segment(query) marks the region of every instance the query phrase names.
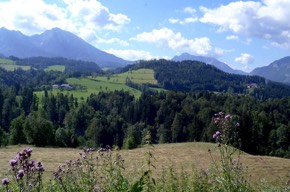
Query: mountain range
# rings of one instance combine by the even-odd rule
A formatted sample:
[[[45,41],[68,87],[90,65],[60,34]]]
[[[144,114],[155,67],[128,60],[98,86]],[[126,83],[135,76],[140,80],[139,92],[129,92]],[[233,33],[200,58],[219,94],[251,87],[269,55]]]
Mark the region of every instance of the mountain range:
[[[190,60],[204,62],[204,63],[212,65],[223,71],[228,73],[235,74],[246,75],[247,73],[240,70],[237,70],[233,69],[226,64],[214,58],[210,57],[201,56],[197,56],[186,53],[182,53],[181,55],[173,57],[172,60],[175,61],[181,61]]]
[[[288,83],[289,85],[290,81],[290,56],[288,56],[281,59],[277,60],[273,62],[267,66],[261,67],[254,69],[251,73],[252,75],[256,75],[264,77],[267,79],[279,82]]]
[[[97,63],[102,68],[120,68],[135,62],[133,61],[128,61],[96,48],[77,36],[70,32],[55,28],[46,31],[41,34],[27,36],[18,31],[10,30],[2,27],[0,30],[0,57],[6,57],[13,56],[21,58],[36,57],[42,56],[43,57],[61,57],[70,59],[88,61]],[[273,62],[267,66],[254,69],[249,75],[256,75],[264,77],[267,79],[290,84],[290,56]],[[225,72],[233,74],[246,75],[249,73],[233,69],[226,64],[212,57],[197,56],[186,53],[182,53],[181,55],[173,57],[171,61],[178,61],[191,60],[203,62],[212,65]]]
[[[0,30],[0,53],[7,57],[12,55],[21,58],[34,57],[38,56],[49,57],[61,57],[78,60],[89,61],[97,63],[101,68],[107,67],[108,68],[115,68],[122,67],[133,62],[127,61],[114,55],[108,53],[98,49],[83,40],[77,36],[67,31],[62,30],[58,28],[54,28],[46,31],[41,34],[27,36],[18,31],[8,30],[2,27]]]

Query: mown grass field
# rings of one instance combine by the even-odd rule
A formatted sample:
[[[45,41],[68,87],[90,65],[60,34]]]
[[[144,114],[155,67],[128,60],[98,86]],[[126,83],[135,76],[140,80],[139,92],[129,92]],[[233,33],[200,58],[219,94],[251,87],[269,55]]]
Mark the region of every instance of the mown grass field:
[[[154,71],[151,69],[137,69],[139,70],[134,70],[123,73],[111,75],[112,76],[107,77],[101,76],[103,77],[90,77],[90,78],[105,82],[126,84],[125,83],[127,78],[128,78],[133,82],[137,84],[143,84],[147,83],[155,85],[157,84],[157,80],[154,77]]]
[[[135,70],[129,72],[108,76],[110,77],[102,76],[92,77],[92,76],[80,78],[69,78],[65,81],[72,85],[80,85],[86,88],[82,90],[73,90],[69,91],[61,90],[54,90],[50,92],[56,95],[59,91],[65,94],[72,94],[76,97],[80,99],[82,98],[86,98],[93,93],[97,94],[100,92],[111,92],[116,90],[120,90],[127,91],[131,94],[135,96],[135,98],[139,98],[141,94],[141,91],[134,89],[130,87],[125,84],[127,76],[133,82],[139,84],[149,83],[152,84],[157,84],[157,80],[154,77],[154,71],[150,69],[141,69]],[[45,92],[34,92],[40,99]],[[162,91],[164,89],[151,88],[158,91]],[[57,66],[56,69],[60,69]]]
[[[0,58],[0,64],[8,64],[13,65],[16,63],[13,61],[8,59]]]
[[[215,144],[194,142],[189,143],[165,144],[155,145],[154,156],[156,159],[153,163],[157,169],[153,172],[158,176],[165,169],[172,167],[177,171],[191,171],[194,169],[198,171],[210,169],[211,160],[208,151],[210,149],[214,158],[218,159],[218,149]],[[247,178],[252,183],[264,181],[277,184],[285,184],[287,174],[289,174],[290,168],[290,159],[286,159],[266,156],[255,156],[246,154],[242,154],[241,158]],[[80,149],[62,148],[41,148],[33,147],[32,160],[41,161],[44,165],[46,170],[45,175],[45,179],[48,179],[52,177],[52,172],[57,169],[58,166],[65,163],[65,160],[74,160],[80,157],[79,155]],[[125,161],[125,173],[133,176],[137,173],[142,170],[142,166],[146,164],[145,153],[147,149],[145,147],[132,150],[121,150],[120,153]],[[10,146],[0,149],[0,178],[2,178],[7,172],[9,165],[9,160],[14,157],[15,157],[16,153],[27,146],[21,145],[23,146]]]
[[[14,61],[7,59],[0,58],[0,67],[3,68],[8,71],[13,71],[20,68],[24,70],[28,70],[32,68],[29,66],[24,66],[16,65]]]
[[[124,84],[106,82],[98,81],[86,78],[69,78],[65,81],[73,86],[78,85],[83,86],[86,88],[82,90],[69,90],[71,91],[65,90],[55,90],[49,91],[53,94],[58,94],[56,93],[61,92],[64,94],[73,94],[73,96],[79,99],[85,99],[93,93],[97,94],[100,92],[112,92],[116,90],[122,90],[130,92],[133,95],[137,98],[141,95],[141,92],[135,89],[131,88]],[[36,97],[40,98],[43,96],[44,92],[42,91],[40,92],[33,92],[38,96]]]
[[[61,65],[53,65],[51,66],[50,66],[44,69],[44,71],[57,71],[64,72],[65,68],[65,66]]]

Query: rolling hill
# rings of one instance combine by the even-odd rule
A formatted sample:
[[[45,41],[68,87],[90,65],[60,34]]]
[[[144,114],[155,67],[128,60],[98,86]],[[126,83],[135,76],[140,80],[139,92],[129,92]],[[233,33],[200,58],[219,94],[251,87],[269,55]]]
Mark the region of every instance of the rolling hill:
[[[11,56],[15,56],[21,58],[42,56],[43,57],[62,57],[71,59],[88,61],[95,62],[102,68],[106,67],[109,68],[115,68],[122,67],[133,62],[127,61],[98,49],[83,40],[77,36],[67,31],[62,30],[58,28],[54,28],[50,30],[45,31],[44,33],[31,36],[27,36],[18,31],[12,31],[2,27],[0,30],[0,52],[7,57]]]
[[[208,150],[211,149],[214,159],[218,157],[217,149],[215,144],[196,142],[189,143],[163,144],[156,145],[153,154],[156,159],[153,162],[156,167],[154,170],[154,174],[160,175],[164,168],[168,168],[173,164],[175,171],[181,171],[182,167],[186,171],[193,171],[193,168],[197,170],[207,170],[210,166],[210,160]],[[261,180],[272,182],[279,182],[284,181],[286,175],[290,167],[290,160],[281,158],[264,156],[256,156],[243,153],[241,159],[244,166],[246,177],[250,178],[251,184]],[[52,173],[56,170],[58,166],[64,164],[66,160],[73,160],[80,157],[79,156],[80,149],[66,148],[45,148],[33,147],[33,153],[32,158],[38,161],[42,161],[46,169],[44,174],[46,182],[52,177]],[[138,174],[137,169],[140,169],[145,161],[146,148],[138,148],[133,150],[122,150],[120,151],[125,163],[125,172],[131,174]],[[15,156],[18,151],[22,150],[26,146],[22,146],[10,146],[0,149],[0,154],[2,158],[0,160],[0,175],[5,175],[7,172],[7,168],[9,164],[9,160]]]

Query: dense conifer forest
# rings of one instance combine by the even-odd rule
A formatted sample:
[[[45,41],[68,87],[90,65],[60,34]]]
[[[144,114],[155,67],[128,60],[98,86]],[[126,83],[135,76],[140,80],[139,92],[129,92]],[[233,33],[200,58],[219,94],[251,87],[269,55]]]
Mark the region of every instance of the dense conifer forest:
[[[290,110],[290,98],[288,94],[290,89],[288,86],[272,82],[268,82],[263,78],[255,76],[241,76],[224,73],[213,67],[199,62],[169,62],[164,60],[141,61],[136,65],[121,70],[131,70],[137,68],[145,67],[154,69],[159,86],[168,90],[159,92],[144,92],[139,98],[135,98],[127,92],[117,91],[106,93],[92,94],[81,102],[71,94],[58,93],[54,95],[48,92],[49,85],[58,82],[65,82],[66,77],[82,75],[81,73],[44,72],[43,70],[18,70],[11,72],[0,69],[0,80],[1,84],[0,91],[0,145],[17,144],[30,144],[38,146],[52,146],[71,147],[86,146],[93,147],[97,146],[114,145],[129,149],[137,147],[144,142],[145,135],[150,130],[153,143],[168,143],[194,141],[214,142],[212,135],[215,129],[212,118],[215,113],[222,111],[232,114],[234,119],[240,124],[233,131],[240,140],[231,144],[235,146],[240,146],[242,150],[251,154],[270,155],[285,157],[290,157],[290,126],[289,122]],[[43,98],[38,98],[33,94],[34,90],[45,90]],[[247,88],[248,84],[255,84],[256,88]]]

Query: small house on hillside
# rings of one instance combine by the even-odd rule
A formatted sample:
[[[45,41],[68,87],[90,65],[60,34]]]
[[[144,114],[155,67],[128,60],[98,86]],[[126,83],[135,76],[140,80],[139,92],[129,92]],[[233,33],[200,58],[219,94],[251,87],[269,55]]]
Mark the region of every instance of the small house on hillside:
[[[51,86],[53,87],[51,88],[55,89],[70,90],[74,89],[73,88],[70,84],[65,84],[57,85],[59,84],[55,84]]]
[[[61,88],[64,90],[71,90],[74,88],[69,84],[61,84]]]
[[[253,88],[257,88],[259,86],[255,83],[251,83],[247,84],[247,87],[248,89]]]
[[[51,88],[55,89],[59,89],[59,85],[57,84],[55,84],[51,86],[53,87]]]

